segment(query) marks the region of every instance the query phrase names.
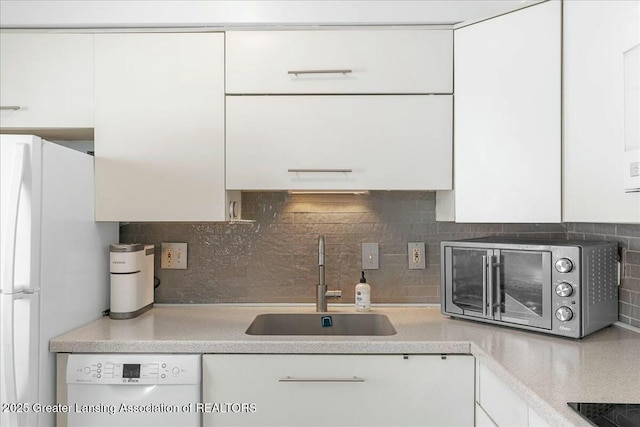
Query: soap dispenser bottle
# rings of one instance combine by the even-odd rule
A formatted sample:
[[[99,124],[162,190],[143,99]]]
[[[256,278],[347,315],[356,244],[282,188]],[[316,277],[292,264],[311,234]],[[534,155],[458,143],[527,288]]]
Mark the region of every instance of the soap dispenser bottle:
[[[355,299],[356,311],[362,312],[369,311],[371,302],[371,289],[369,284],[367,284],[364,271],[362,271],[362,276],[359,282],[355,288]]]

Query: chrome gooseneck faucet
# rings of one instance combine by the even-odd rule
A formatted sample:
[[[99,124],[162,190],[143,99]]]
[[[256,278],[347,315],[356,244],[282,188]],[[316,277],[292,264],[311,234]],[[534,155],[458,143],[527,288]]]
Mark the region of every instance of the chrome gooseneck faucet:
[[[327,298],[332,298],[336,299],[341,297],[341,290],[328,291],[325,281],[325,241],[324,236],[320,235],[318,239],[318,255],[319,277],[316,295],[316,312],[327,312]]]

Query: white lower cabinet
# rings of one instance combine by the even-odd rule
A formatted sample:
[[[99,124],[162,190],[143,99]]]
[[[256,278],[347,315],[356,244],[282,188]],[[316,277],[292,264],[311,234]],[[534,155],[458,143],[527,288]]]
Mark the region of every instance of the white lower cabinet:
[[[496,427],[496,425],[490,417],[477,402],[475,405],[475,427]]]
[[[484,365],[480,364],[480,368],[478,373],[479,379],[479,390],[478,403],[498,426],[508,426],[512,427],[528,425],[528,405],[514,393],[513,393],[509,387]]]
[[[528,423],[529,427],[551,427],[550,424],[540,417],[540,415],[534,411],[531,407],[529,407],[528,412]]]
[[[265,355],[216,354],[203,356],[203,426],[464,426],[474,425],[474,357],[468,355]]]
[[[539,427],[549,427],[548,423],[543,419],[505,383],[494,373],[481,363],[476,364],[476,390],[475,427],[516,427],[520,426]]]

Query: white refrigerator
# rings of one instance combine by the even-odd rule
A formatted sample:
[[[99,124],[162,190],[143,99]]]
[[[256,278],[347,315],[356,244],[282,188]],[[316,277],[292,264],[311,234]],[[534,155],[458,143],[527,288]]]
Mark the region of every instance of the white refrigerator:
[[[0,215],[1,238],[0,281],[0,398],[6,411],[0,412],[0,426],[55,426],[55,414],[39,412],[37,404],[55,404],[55,357],[49,350],[49,339],[101,317],[101,312],[109,307],[109,244],[118,242],[118,223],[98,223],[94,221],[94,164],[92,156],[28,135],[0,135],[1,196]]]

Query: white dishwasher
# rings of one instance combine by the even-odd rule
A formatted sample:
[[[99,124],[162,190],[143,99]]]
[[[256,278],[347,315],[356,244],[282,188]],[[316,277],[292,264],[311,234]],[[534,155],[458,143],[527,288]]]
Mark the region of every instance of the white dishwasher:
[[[201,400],[201,355],[187,354],[71,354],[68,358],[66,372],[66,401],[68,426],[80,426],[84,427],[99,426],[135,427],[154,426],[192,426],[196,427],[201,425],[201,415],[198,411],[198,404]]]

